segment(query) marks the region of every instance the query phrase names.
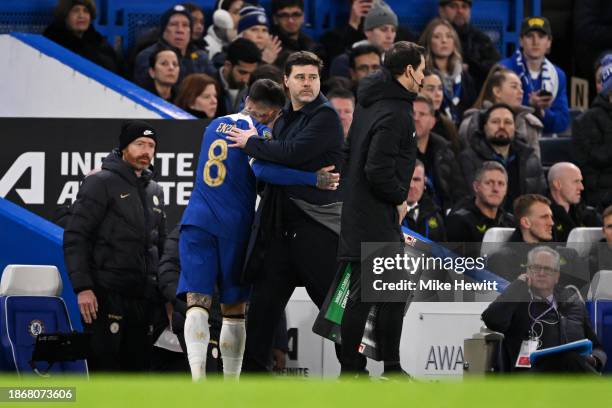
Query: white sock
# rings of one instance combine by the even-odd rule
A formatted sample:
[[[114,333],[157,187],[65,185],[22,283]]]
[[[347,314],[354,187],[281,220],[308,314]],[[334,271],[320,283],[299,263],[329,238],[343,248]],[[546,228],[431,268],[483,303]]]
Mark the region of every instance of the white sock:
[[[206,363],[207,351],[210,338],[210,333],[208,321],[209,315],[207,311],[200,307],[192,307],[187,310],[184,328],[184,333],[189,364],[191,369],[192,378],[195,382],[206,375],[205,369]]]
[[[240,375],[245,347],[246,334],[245,319],[235,318],[225,318],[224,316],[220,337],[220,349],[222,357],[224,377],[237,379]]]

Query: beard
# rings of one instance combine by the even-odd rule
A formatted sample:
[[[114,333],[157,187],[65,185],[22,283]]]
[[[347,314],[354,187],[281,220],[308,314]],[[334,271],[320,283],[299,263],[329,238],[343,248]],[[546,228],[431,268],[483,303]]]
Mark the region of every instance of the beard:
[[[511,144],[512,140],[511,138],[505,135],[494,135],[488,139],[488,141],[491,145],[498,146],[507,146]]]

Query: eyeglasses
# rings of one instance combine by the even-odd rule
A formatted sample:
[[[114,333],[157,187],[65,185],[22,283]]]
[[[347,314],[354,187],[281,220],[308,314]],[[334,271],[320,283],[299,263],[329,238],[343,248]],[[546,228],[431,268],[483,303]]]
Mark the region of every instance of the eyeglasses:
[[[285,12],[281,12],[275,15],[281,19],[290,19],[288,18],[297,19],[303,17],[304,13],[302,12],[295,12],[291,13]]]
[[[366,73],[377,71],[381,69],[381,67],[379,64],[375,64],[371,65],[364,64],[362,65],[358,65],[355,69],[360,72],[368,72]]]
[[[547,266],[535,264],[531,265],[528,265],[527,267],[529,271],[535,274],[536,273],[540,273],[540,272],[544,273],[548,275],[552,275],[558,272],[558,270],[554,268]]]

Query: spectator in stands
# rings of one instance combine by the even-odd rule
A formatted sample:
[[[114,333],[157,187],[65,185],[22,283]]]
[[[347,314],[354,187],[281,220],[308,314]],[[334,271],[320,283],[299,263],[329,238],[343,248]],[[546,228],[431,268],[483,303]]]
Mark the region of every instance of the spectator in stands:
[[[149,79],[143,84],[143,88],[169,102],[175,101],[176,93],[175,84],[177,84],[180,73],[179,54],[176,49],[160,45],[149,55]]]
[[[435,109],[430,98],[418,94],[413,103],[413,115],[416,129],[417,157],[424,165],[427,186],[429,194],[435,203],[446,211],[466,195],[467,191],[464,187],[461,170],[453,152],[450,143],[440,136],[432,132],[435,122]]]
[[[575,75],[582,78],[593,78],[593,65],[599,57],[612,47],[612,9],[608,1],[602,0],[581,0],[574,2],[573,19],[574,46],[572,50],[573,61],[575,64]],[[598,89],[594,94],[594,88],[591,83],[590,90],[591,99],[601,92]]]
[[[552,33],[549,21],[546,17],[527,17],[522,22],[520,34],[520,49],[512,56],[501,61],[500,63],[515,72],[521,78],[524,93],[523,98],[523,105],[530,106],[536,110],[536,114],[542,121],[544,126],[543,133],[560,133],[566,130],[569,124],[569,111],[566,87],[566,74],[546,58],[552,43]]]
[[[148,75],[148,64],[150,55],[160,46],[173,47],[178,49],[181,57],[179,60],[180,67],[179,82],[187,75],[194,73],[207,73],[214,76],[215,71],[206,54],[203,50],[196,48],[191,41],[192,21],[191,15],[184,6],[179,4],[174,6],[168,10],[161,16],[160,23],[160,28],[161,36],[156,44],[152,45],[139,52],[136,58],[133,75],[135,82],[140,85],[144,84]]]
[[[368,43],[355,46],[350,50],[349,55],[350,76],[353,83],[353,89],[356,93],[360,80],[371,73],[380,70],[382,65],[382,52],[380,48],[374,45]]]
[[[334,88],[326,95],[329,101],[339,115],[343,130],[345,141],[348,136],[349,130],[352,123],[355,106],[355,97],[351,91],[343,88]]]
[[[523,95],[521,80],[514,72],[501,65],[494,65],[485,81],[473,108],[466,111],[459,129],[459,136],[462,143],[467,144],[479,126],[481,112],[496,103],[501,103],[511,106],[515,113],[516,137],[535,150],[536,156],[540,157],[540,145],[539,141],[543,128],[542,122],[534,115],[535,109],[522,105]]]
[[[383,52],[389,49],[395,41],[397,32],[398,22],[397,16],[390,7],[383,1],[375,1],[365,17],[363,25],[363,32],[365,36],[365,40],[357,42],[351,45],[351,48],[363,44],[369,44],[380,48]],[[332,60],[330,68],[330,76],[342,76],[350,78],[349,63],[349,53],[345,52]]]
[[[506,289],[482,314],[482,319],[489,329],[503,333],[504,356],[508,361],[511,371],[520,371],[520,366],[538,372],[575,372],[596,373],[601,371],[606,363],[607,357],[596,335],[591,328],[588,315],[582,299],[573,288],[564,288],[559,284],[562,259],[558,251],[545,246],[538,246],[528,251],[526,273],[521,274]],[[521,365],[521,356],[525,356],[528,364],[528,355],[520,350],[531,341],[535,341],[537,349],[543,349],[587,338],[593,343],[593,351],[585,357],[573,351],[562,352],[538,358],[532,368],[529,364]]]
[[[255,43],[262,53],[261,58],[264,63],[275,64],[282,49],[282,45],[278,37],[270,35],[269,28],[269,23],[265,11],[262,6],[246,5],[240,11],[240,20],[238,24],[238,35]]]
[[[603,58],[600,71],[600,76],[602,84],[602,90],[593,102],[592,107],[574,122],[572,134],[576,162],[580,168],[585,179],[585,199],[588,204],[600,208],[605,208],[612,203],[612,52]]]
[[[473,80],[468,71],[464,69],[460,42],[456,31],[449,22],[440,18],[435,18],[427,25],[418,42],[427,49],[427,56],[426,60],[428,70],[437,69],[442,77],[444,98],[442,104],[442,110],[458,125],[465,110],[472,106],[477,96],[477,91]]]
[[[601,75],[601,70],[603,57],[608,54],[612,52],[610,52],[609,51],[598,57],[595,63],[595,77],[594,75],[595,85],[596,95],[600,94],[602,90],[603,84],[602,86]]]
[[[99,32],[92,26],[96,16],[96,6],[94,0],[59,0],[54,10],[54,20],[45,30],[42,35],[71,51],[118,75],[124,75],[124,67],[118,55]]]
[[[144,121],[128,121],[122,127],[118,146],[104,159],[101,170],[87,176],[81,185],[64,233],[63,247],[66,266],[78,303],[85,331],[92,333],[92,355],[87,359],[90,371],[143,371],[149,369],[151,348],[154,340],[150,328],[153,322],[151,318],[157,312],[165,315],[157,287],[158,260],[163,248],[166,235],[163,190],[152,178],[154,173],[151,167],[158,141],[158,132]]]
[[[553,213],[553,218],[555,226],[553,233],[555,242],[566,242],[569,234],[572,229],[578,227],[596,227],[601,226],[601,220],[594,208],[585,205],[581,199],[581,194],[584,189],[583,182],[583,178],[580,169],[572,163],[566,162],[558,162],[551,167],[548,172],[549,197],[551,201],[551,209]]]
[[[216,79],[220,85],[220,92],[218,96],[218,107],[216,116],[222,116],[239,111],[241,102],[248,89],[247,86],[251,75],[258,66],[261,59],[261,52],[253,42],[243,38],[238,38],[228,46],[224,64],[219,70]]]
[[[325,65],[331,65],[330,62],[337,56],[352,48],[353,44],[357,43],[366,38],[363,31],[364,19],[371,9],[377,0],[349,0],[348,20],[345,26],[337,27],[323,35],[320,41],[325,49],[325,54],[328,59]],[[399,26],[395,41],[414,41],[415,37],[407,28]]]
[[[482,242],[484,235],[489,228],[500,227],[514,227],[514,217],[503,209],[502,205],[506,196],[508,180],[507,172],[501,164],[495,161],[485,161],[477,171],[472,185],[474,197],[464,197],[447,217],[446,223],[448,242]]]
[[[593,245],[589,258],[590,264],[590,276],[592,281],[594,275],[599,271],[604,270],[612,270],[612,206],[609,206],[603,211],[602,218],[603,219],[602,230],[603,237],[597,245]]]
[[[217,0],[213,17],[213,24],[208,28],[206,36],[204,38],[208,46],[208,53],[211,60],[236,38],[238,24],[240,17],[240,10],[244,4],[243,0]]]
[[[441,73],[434,69],[432,70],[426,70],[420,94],[428,97],[432,100],[435,110],[436,123],[432,131],[437,134],[443,137],[450,142],[453,150],[456,155],[462,150],[462,146],[458,137],[456,126],[448,116],[442,112],[441,108],[444,96],[444,91]]]
[[[193,45],[202,50],[207,51],[208,45],[204,39],[205,23],[205,18],[204,11],[201,7],[194,3],[183,3],[183,5],[187,10],[190,14],[192,19],[193,24],[193,28],[191,34],[191,40]]]
[[[433,201],[426,191],[426,179],[424,163],[417,159],[415,165],[407,198],[408,211],[402,223],[402,225],[435,242],[441,242],[445,241],[445,231],[443,217],[440,209]]]
[[[533,149],[515,138],[515,129],[514,112],[510,106],[503,104],[494,104],[482,114],[481,128],[476,132],[469,145],[458,157],[466,184],[470,188],[473,182],[476,171],[484,161],[498,161],[505,167],[508,174],[508,186],[506,208],[510,209],[514,199],[521,195],[531,193],[545,193],[546,185],[541,164]]]
[[[492,66],[501,59],[498,51],[488,36],[470,23],[471,17],[472,0],[439,0],[439,13],[440,17],[450,22],[453,26],[459,37],[462,49],[463,61],[467,68],[476,85],[476,89],[480,89],[484,81]]]
[[[206,119],[211,119],[215,117],[218,106],[219,84],[211,77],[205,74],[190,74],[182,82],[179,89],[178,94],[174,102],[175,105],[184,110],[199,118]]]
[[[277,59],[276,64],[283,67],[285,61],[290,54],[297,51],[309,51],[313,52],[323,59],[323,50],[321,46],[310,37],[302,31],[304,23],[304,0],[272,0],[270,5],[273,20],[272,33],[277,36],[280,41],[282,47],[282,51]]]

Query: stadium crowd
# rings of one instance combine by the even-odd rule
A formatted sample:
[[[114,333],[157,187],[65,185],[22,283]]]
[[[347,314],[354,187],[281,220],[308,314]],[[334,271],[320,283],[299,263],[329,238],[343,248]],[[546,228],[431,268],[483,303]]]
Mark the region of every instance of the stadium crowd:
[[[178,334],[190,323],[189,307],[200,306],[210,313],[212,346],[219,344],[222,355],[240,356],[240,360],[223,360],[235,375],[246,346],[243,371],[266,371],[272,367],[282,368],[283,340],[275,341],[275,332],[282,332],[282,311],[295,286],[305,286],[318,307],[322,306],[338,265],[335,255],[339,244],[339,209],[330,205],[343,201],[347,188],[360,188],[358,185],[344,186],[343,145],[354,150],[353,140],[366,124],[351,128],[354,112],[380,98],[403,98],[402,95],[380,96],[372,89],[372,78],[387,72],[389,51],[401,40],[413,40],[423,47],[424,67],[410,71],[418,92],[405,115],[414,118],[415,154],[414,173],[401,175],[406,181],[404,200],[407,208],[398,221],[405,226],[435,242],[480,243],[488,229],[503,226],[516,228],[510,240],[513,243],[550,245],[534,254],[510,244],[491,259],[490,269],[513,283],[508,290],[543,301],[557,292],[528,292],[526,285],[537,280],[533,275],[562,276],[552,284],[577,284],[564,278],[577,256],[563,246],[574,227],[602,227],[608,255],[612,248],[612,52],[597,49],[588,62],[596,71],[597,94],[590,108],[572,123],[567,96],[566,73],[546,57],[554,43],[550,22],[545,16],[528,16],[521,22],[519,47],[510,57],[503,59],[488,36],[470,23],[473,0],[439,0],[439,15],[431,20],[417,39],[410,27],[402,27],[391,6],[380,0],[350,0],[349,20],[316,40],[304,33],[304,0],[271,0],[271,16],[260,6],[240,0],[218,0],[211,20],[214,23],[206,29],[203,9],[194,3],[177,4],[161,16],[159,28],[141,38],[126,60],[95,29],[96,7],[94,0],[59,0],[54,19],[43,35],[198,117],[212,120],[246,112],[271,130],[256,141],[234,135],[236,145],[258,161],[266,161],[289,169],[270,168],[256,175],[265,187],[259,190],[262,199],[256,220],[249,220],[239,248],[248,249],[247,263],[252,270],[263,270],[255,279],[249,309],[231,307],[248,301],[243,295],[234,297],[220,292],[212,300],[176,297],[180,269],[177,230],[166,239],[162,204],[148,196],[161,197],[145,166],[137,176],[129,173],[129,190],[147,200],[145,216],[133,232],[122,222],[133,214],[95,189],[118,188],[101,174],[84,183],[66,228],[66,259],[84,320],[93,330],[99,330],[98,357],[117,352],[134,364],[101,358],[91,368],[144,369],[152,365],[142,360],[157,359],[157,367],[175,365],[144,354],[143,343],[158,335],[168,323]],[[540,140],[571,130],[573,156],[548,168],[543,168]],[[145,155],[150,160],[160,135],[140,122],[122,129],[119,149],[103,168],[117,167],[123,151],[140,138],[155,140]],[[151,285],[160,285],[160,291],[144,286],[140,295],[147,302],[131,299],[134,282],[106,275],[106,270],[127,269],[149,276]],[[482,316],[491,329],[503,331],[511,327],[513,317],[497,302]],[[567,302],[567,293],[549,303],[556,316],[566,313],[582,320],[584,305]],[[550,365],[554,371],[586,367],[601,371],[606,354],[594,353],[585,364]],[[133,264],[130,247],[120,241],[141,240],[147,250],[144,269]],[[256,87],[269,81],[285,89],[286,106]],[[612,257],[591,254],[587,281]],[[117,345],[112,325],[124,316],[127,336]],[[596,339],[585,321],[575,336]],[[512,355],[520,348],[522,330],[511,340]],[[351,353],[336,351],[343,365],[351,367],[360,362],[341,360]],[[277,174],[295,181],[267,179],[262,174]],[[231,338],[239,344],[231,351],[222,341]],[[94,275],[83,274],[81,268],[102,268]],[[183,348],[195,350],[188,338],[182,338]],[[563,341],[550,334],[546,345]],[[206,364],[206,351],[200,351],[199,364]],[[183,356],[178,358],[180,369],[188,369]],[[221,303],[223,317],[211,310]],[[107,314],[94,323],[99,308]],[[370,215],[356,212],[353,222]],[[255,232],[249,243],[250,222]],[[545,268],[534,262],[553,262]],[[525,276],[521,264],[531,268]]]

